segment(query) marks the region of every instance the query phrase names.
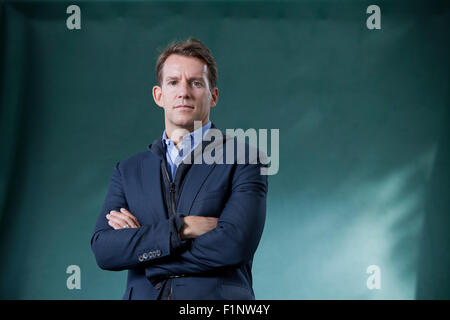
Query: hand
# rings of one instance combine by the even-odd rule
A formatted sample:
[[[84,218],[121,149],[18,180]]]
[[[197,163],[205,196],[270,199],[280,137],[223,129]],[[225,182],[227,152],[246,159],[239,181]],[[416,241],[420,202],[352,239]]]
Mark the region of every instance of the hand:
[[[122,229],[127,225],[127,223],[130,228],[137,228],[141,227],[136,217],[129,211],[124,208],[121,208],[119,213],[119,211],[111,210],[110,213],[105,216],[108,220],[108,224],[116,230],[121,229]]]
[[[212,230],[217,227],[218,218],[211,217],[193,216],[187,216],[183,218],[185,224],[180,232],[180,236],[182,240],[195,238],[203,234]]]

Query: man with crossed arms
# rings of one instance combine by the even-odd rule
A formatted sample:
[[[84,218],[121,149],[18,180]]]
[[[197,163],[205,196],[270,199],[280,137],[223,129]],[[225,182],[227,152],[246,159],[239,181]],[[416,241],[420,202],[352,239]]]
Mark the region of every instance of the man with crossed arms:
[[[127,286],[123,299],[255,299],[251,271],[253,258],[262,234],[266,213],[267,175],[260,174],[264,165],[257,159],[250,159],[250,147],[244,143],[245,156],[243,161],[237,161],[236,155],[239,143],[236,138],[222,137],[213,134],[217,129],[209,119],[210,111],[218,102],[217,67],[209,49],[197,39],[190,39],[169,45],[159,56],[156,67],[158,85],[153,87],[153,98],[157,105],[165,110],[165,130],[162,137],[157,139],[149,146],[149,150],[135,155],[119,163],[115,167],[106,198],[91,240],[91,246],[98,264],[102,269],[115,271],[128,270]],[[233,151],[234,162],[208,164],[196,162],[196,155],[202,154],[208,146],[223,147],[225,153]],[[200,128],[194,128],[194,122],[202,124]],[[228,148],[227,143],[232,143],[232,149]]]

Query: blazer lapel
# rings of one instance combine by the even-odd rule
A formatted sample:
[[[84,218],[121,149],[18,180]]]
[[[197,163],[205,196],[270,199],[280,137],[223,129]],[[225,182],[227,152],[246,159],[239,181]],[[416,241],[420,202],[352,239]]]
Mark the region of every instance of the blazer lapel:
[[[165,208],[162,196],[160,169],[162,159],[160,155],[161,155],[161,146],[157,145],[161,141],[155,140],[154,143],[149,146],[149,149],[153,152],[148,152],[148,156],[143,159],[141,163],[142,169],[142,177],[144,192],[148,200],[147,202],[151,210],[156,215],[162,217],[167,218],[167,214]]]
[[[202,186],[204,182],[216,164],[209,165],[205,164],[193,164],[187,175],[184,179],[187,179],[184,184],[183,188],[178,204],[177,211],[186,215],[190,215],[190,211],[194,201]]]
[[[186,215],[190,215],[190,210],[196,197],[200,190],[204,182],[216,165],[215,163],[209,165],[204,163],[199,164],[195,164],[195,159],[191,156],[192,162],[192,166],[189,170],[186,176],[182,191],[178,202],[177,211]],[[197,157],[202,157],[203,152],[206,146],[211,143],[218,144],[223,144],[223,139],[216,141],[211,142],[211,135],[212,131],[210,129],[206,134],[204,140],[192,151],[191,155],[196,155],[195,149],[201,148],[202,152],[198,153]],[[212,123],[211,129],[217,129]]]
[[[204,150],[210,143],[223,145],[224,137],[222,132],[222,139],[211,141],[212,132],[210,129],[206,134],[204,139],[191,153],[192,166],[187,173],[181,194],[177,206],[177,212],[188,215],[195,199],[201,188],[204,182],[216,165],[215,163],[210,165],[203,163],[199,164],[195,164],[193,154],[201,158]],[[142,161],[142,175],[145,194],[151,199],[149,202],[151,209],[157,214],[166,218],[167,216],[162,196],[160,170],[162,158],[164,155],[161,139],[157,139],[147,148],[153,152]],[[211,129],[217,129],[212,122]],[[202,152],[194,152],[200,147]]]

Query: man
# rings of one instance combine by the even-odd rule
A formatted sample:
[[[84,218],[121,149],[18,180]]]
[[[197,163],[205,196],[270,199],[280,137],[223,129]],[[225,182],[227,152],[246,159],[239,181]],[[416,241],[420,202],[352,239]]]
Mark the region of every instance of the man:
[[[216,135],[218,130],[209,120],[210,110],[218,102],[217,73],[216,64],[208,48],[197,39],[190,39],[170,45],[159,56],[156,67],[158,85],[153,87],[153,98],[157,105],[164,109],[165,129],[162,137],[157,139],[149,146],[149,150],[133,156],[116,164],[105,201],[91,240],[91,246],[99,266],[106,270],[128,270],[127,288],[123,299],[254,299],[251,270],[253,257],[262,234],[265,220],[267,185],[267,175],[262,175],[260,169],[265,166],[257,159],[250,159],[250,147],[245,143],[245,159],[237,159],[239,144],[234,137]],[[211,164],[198,161],[210,146],[224,152],[229,160],[231,153],[234,161],[221,161]]]

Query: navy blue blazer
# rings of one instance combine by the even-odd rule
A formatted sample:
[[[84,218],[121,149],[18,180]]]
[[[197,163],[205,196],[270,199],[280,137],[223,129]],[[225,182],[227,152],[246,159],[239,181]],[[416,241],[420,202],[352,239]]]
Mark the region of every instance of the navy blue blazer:
[[[173,220],[165,209],[161,187],[160,166],[164,156],[161,147],[156,148],[162,139],[157,139],[146,152],[139,153],[118,163],[115,167],[106,197],[91,240],[91,246],[98,264],[100,268],[113,271],[128,270],[127,286],[123,299],[157,299],[164,279],[172,278],[172,299],[255,299],[252,284],[252,261],[263,231],[266,213],[266,197],[268,186],[267,175],[261,175],[260,169],[266,165],[262,164],[258,157],[265,154],[257,152],[257,160],[250,158],[249,151],[254,147],[238,142],[235,137],[224,136],[213,143],[204,141],[199,148],[222,146],[225,160],[227,150],[234,150],[234,163],[193,164],[186,176],[181,194],[178,201],[176,214],[178,219],[183,216],[192,215],[218,218],[218,227],[174,249],[171,240],[175,231]],[[115,230],[108,225],[106,214],[122,207],[127,208],[140,221],[141,227]],[[243,161],[237,161],[238,145],[244,146],[245,156]],[[210,130],[205,136],[205,140],[209,139]],[[232,149],[227,149],[232,142]]]

